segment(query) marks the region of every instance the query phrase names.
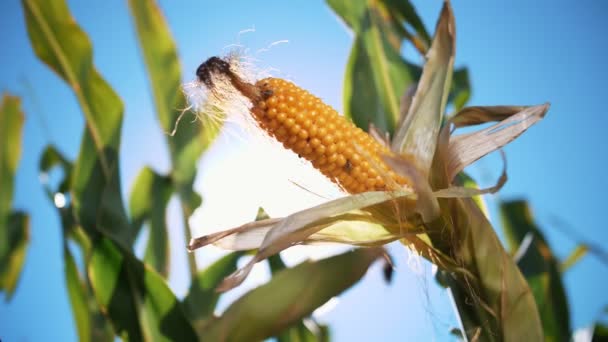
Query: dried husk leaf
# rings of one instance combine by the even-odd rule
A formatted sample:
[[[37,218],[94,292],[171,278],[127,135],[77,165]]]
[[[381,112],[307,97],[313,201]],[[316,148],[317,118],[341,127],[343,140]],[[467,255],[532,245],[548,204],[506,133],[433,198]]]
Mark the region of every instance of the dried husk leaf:
[[[337,199],[290,215],[276,223],[268,232],[253,259],[244,267],[225,279],[218,289],[220,291],[226,291],[239,285],[246,277],[251,270],[254,264],[293,245],[301,243],[314,234],[336,222],[340,221],[344,215],[356,210],[377,205],[384,202],[415,197],[412,193],[404,190],[390,192],[369,192]],[[226,236],[232,235],[226,232]]]
[[[457,113],[450,117],[448,121],[453,124],[455,128],[465,127],[496,121],[498,122],[506,119],[513,115],[519,113],[530,106],[472,106],[464,108]]]
[[[506,169],[506,158],[504,153],[501,149],[501,154],[503,161],[503,169],[501,174],[495,185],[487,188],[480,189],[461,186],[453,186],[433,192],[433,195],[437,198],[470,198],[486,194],[493,194],[499,191],[504,185],[508,179]]]
[[[430,49],[427,54],[427,61],[424,68],[409,110],[403,121],[396,131],[392,144],[392,150],[398,154],[412,156],[416,161],[420,170],[424,174],[428,174],[435,152],[438,135],[450,88],[455,52],[455,30],[454,17],[449,2],[445,2],[438,22],[434,39]]]
[[[521,111],[511,115],[498,123],[480,131],[456,136],[450,136],[446,156],[448,159],[446,163],[449,182],[453,179],[457,173],[461,171],[467,166],[484,156],[502,147],[516,138],[524,132],[530,127],[542,119],[549,108],[549,104],[545,104],[536,106],[526,107]],[[486,112],[483,118],[488,120],[505,115],[504,112],[498,112],[494,117],[491,112]],[[476,122],[480,120],[479,112],[469,112],[477,114],[471,117],[475,118]],[[459,117],[465,122],[466,114]],[[443,129],[448,130],[450,125],[446,125]]]

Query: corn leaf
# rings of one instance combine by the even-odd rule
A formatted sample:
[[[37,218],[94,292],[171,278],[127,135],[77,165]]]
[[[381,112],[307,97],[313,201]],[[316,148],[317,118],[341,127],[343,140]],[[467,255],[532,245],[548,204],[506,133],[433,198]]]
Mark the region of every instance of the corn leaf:
[[[106,238],[102,238],[94,243],[88,267],[88,272],[95,295],[102,309],[110,319],[118,336],[127,340],[138,341],[142,340],[153,341],[193,341],[197,339],[196,335],[182,308],[181,304],[173,294],[161,276],[138,260],[130,253],[117,244]]]
[[[399,100],[407,88],[419,75],[419,68],[405,61],[399,54],[400,41],[404,38],[397,33],[401,31],[401,24],[386,16],[386,7],[378,2],[359,2],[355,5],[339,0],[327,0],[331,8],[345,20],[348,25],[355,31],[355,38],[346,69],[344,84],[344,114],[353,120],[356,125],[366,130],[372,124],[382,131],[392,133],[399,116]]]
[[[528,282],[537,304],[540,313],[546,339],[552,341],[562,340],[564,336],[570,336],[570,319],[567,299],[561,279],[560,266],[558,261],[553,255],[549,246],[542,233],[534,222],[529,207],[525,201],[509,201],[501,203],[500,208],[503,225],[509,248],[512,252],[518,251],[518,265]],[[525,246],[521,247],[527,235],[531,241]]]
[[[215,262],[206,269],[198,273],[191,283],[189,291],[183,301],[184,311],[193,324],[197,332],[201,335],[205,325],[213,317],[214,311],[220,296],[216,289],[223,279],[231,273],[236,270],[238,260],[243,253],[235,252],[227,255]]]
[[[176,47],[168,26],[155,0],[130,0],[129,5],[147,70],[157,113],[162,129],[166,132],[172,160],[173,168],[171,177],[181,198],[185,202],[188,216],[200,205],[200,197],[192,190],[196,169],[196,165],[201,154],[211,143],[219,131],[217,126],[204,124],[199,120],[191,123],[192,119],[179,124],[179,117],[187,106],[184,96],[181,91],[181,67],[179,63]],[[173,137],[168,134],[175,130]]]
[[[599,342],[608,340],[608,325],[604,324],[596,324],[593,330],[592,342]]]
[[[207,327],[202,336],[202,340],[215,341],[257,341],[273,336],[312,313],[315,309],[354,284],[365,274],[368,268],[382,253],[380,249],[358,249],[358,250],[315,262],[305,262],[293,268],[284,270],[275,275],[270,282],[251,291],[232,304],[221,317],[215,318]]]
[[[543,331],[537,307],[531,290],[522,274],[510,255],[505,251],[488,220],[472,199],[466,198],[440,200],[443,218],[428,225],[432,227],[445,227],[450,223],[455,235],[447,238],[451,243],[451,249],[459,268],[449,270],[448,284],[453,294],[466,335],[471,340],[477,338],[484,341],[539,341],[543,339]],[[439,237],[432,236],[434,242],[440,242]],[[462,273],[460,267],[467,271]]]
[[[467,188],[479,189],[477,183],[467,174],[462,172],[458,174],[456,179],[457,183]],[[489,212],[486,201],[484,199],[482,195],[472,196],[473,200],[482,211],[485,216],[489,219]]]
[[[328,5],[335,11],[354,32],[355,37],[346,69],[344,83],[344,114],[366,131],[372,123],[379,130],[393,134],[400,119],[399,100],[409,87],[420,77],[421,68],[405,60],[400,56],[401,44],[404,39],[411,42],[423,55],[427,53],[431,41],[429,35],[416,11],[409,1],[396,1],[392,0],[355,2],[340,0],[327,0]],[[462,68],[454,72],[449,99],[457,110],[463,107],[470,97],[470,86],[467,68]],[[409,31],[408,24],[415,32]]]
[[[6,239],[5,242],[9,245],[4,255],[0,255],[0,290],[5,291],[6,295],[5,300],[10,300],[16,288],[22,269],[24,265],[26,252],[29,240],[29,234],[30,230],[29,223],[29,217],[25,213],[14,211],[9,215],[2,233]]]
[[[43,184],[52,203],[53,201],[53,196],[56,192],[67,193],[70,191],[70,181],[73,167],[72,162],[65,158],[61,152],[53,145],[47,145],[43,151],[42,155],[39,162],[39,172],[44,176],[43,179],[46,179],[46,176],[53,168],[58,167],[63,171],[63,178],[56,189],[51,189],[47,183],[43,180]]]
[[[420,50],[426,50],[430,44],[431,41],[430,36],[425,27],[421,19],[418,15],[414,7],[410,1],[394,0],[384,0],[382,1],[388,9],[388,13],[399,22],[403,22],[411,26],[414,30],[416,34],[407,34],[405,38],[409,40]]]
[[[149,226],[149,232],[147,244],[145,252],[144,261],[153,267],[158,272],[166,278],[169,272],[169,249],[168,228],[166,222],[166,212],[168,203],[173,191],[173,186],[169,178],[160,175],[146,166],[140,173],[136,179],[131,193],[130,202],[130,211],[132,218],[133,232],[138,232],[146,221]]]
[[[454,110],[458,111],[464,107],[469,100],[471,96],[471,86],[468,73],[468,69],[466,67],[454,70],[452,79],[452,83],[450,93],[448,98],[448,102],[453,104]]]
[[[89,39],[71,16],[65,1],[22,0],[31,44],[37,56],[62,78],[73,89],[86,121],[86,130],[82,140],[80,152],[74,167],[71,188],[73,204],[76,215],[85,230],[104,232],[123,244],[129,245],[131,236],[129,226],[120,191],[118,157],[123,111],[123,105],[118,96],[94,68],[92,58],[92,49]]]
[[[277,342],[326,342],[330,341],[330,332],[328,327],[324,325],[319,325],[312,321],[308,321],[309,326],[313,326],[310,330],[303,322],[300,322],[288,329],[284,331],[279,335],[275,337]]]
[[[21,142],[24,117],[21,107],[19,98],[5,94],[0,104],[0,234],[0,290],[5,292],[6,300],[10,300],[16,287],[25,259],[26,250],[29,238],[29,219],[26,214],[12,210],[12,205],[15,177],[21,153]]]
[[[88,285],[79,273],[74,257],[66,246],[64,249],[64,256],[66,285],[71,304],[72,311],[78,333],[79,341],[113,341],[114,337],[113,332],[99,310]]]
[[[582,259],[589,251],[589,246],[581,244],[575,247],[573,251],[568,255],[565,260],[563,260],[560,266],[560,270],[562,273],[568,270]]]
[[[305,318],[285,330],[284,330],[274,338],[279,342],[313,342],[329,340],[329,330],[327,326],[319,325],[310,318]],[[280,273],[281,270],[287,269],[287,267],[281,258],[279,253],[268,258],[269,267],[273,276]],[[310,330],[304,322],[304,320],[307,320],[308,326],[312,326]],[[259,213],[257,218],[260,218]]]
[[[21,148],[22,130],[24,119],[24,115],[21,109],[20,98],[9,95],[4,93],[0,106],[0,190],[0,229],[0,233],[5,234],[6,230],[5,226],[12,207],[14,184],[14,180],[21,155]],[[7,240],[0,237],[0,256],[8,249]]]

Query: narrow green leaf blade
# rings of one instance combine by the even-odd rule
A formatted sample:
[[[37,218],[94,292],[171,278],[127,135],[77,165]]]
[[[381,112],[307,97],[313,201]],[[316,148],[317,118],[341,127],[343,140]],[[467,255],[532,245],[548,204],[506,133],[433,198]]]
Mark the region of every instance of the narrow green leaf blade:
[[[519,257],[518,265],[528,282],[537,304],[543,325],[543,329],[548,340],[560,340],[563,336],[570,336],[570,320],[568,304],[560,273],[559,265],[542,233],[534,222],[530,209],[525,201],[510,201],[501,203],[500,209],[503,226],[510,250]]]
[[[431,41],[430,36],[425,27],[421,19],[418,15],[414,7],[410,1],[404,0],[383,0],[383,1],[391,11],[392,14],[398,17],[400,21],[404,22],[408,24],[415,30],[416,34],[420,40],[428,46]]]
[[[186,202],[186,208],[191,213],[200,203],[200,198],[193,192],[192,187],[196,170],[196,164],[202,152],[207,149],[219,131],[217,125],[208,124],[198,120],[194,122],[188,120],[178,125],[179,118],[187,106],[184,96],[181,91],[181,70],[176,47],[168,26],[155,0],[130,0],[129,4],[146,66],[158,117],[162,128],[167,134],[173,166],[172,176],[182,200]],[[176,129],[173,137],[168,134]]]
[[[329,339],[329,330],[327,326],[319,325],[310,318],[304,318],[283,331],[275,337],[278,342],[314,342],[325,341]],[[275,255],[271,256],[267,259],[273,276],[281,273],[279,272],[287,268],[279,253]],[[304,321],[307,320],[308,325],[314,329],[310,329]]]
[[[22,130],[24,121],[24,115],[21,108],[20,99],[5,93],[0,104],[0,290],[5,292],[7,302],[11,298],[15,291],[24,262],[29,238],[29,217],[24,213],[12,210],[12,205],[16,172],[21,155]]]
[[[85,285],[81,280],[74,258],[68,248],[64,246],[64,257],[65,277],[68,294],[70,301],[74,320],[77,328],[78,336],[80,341],[90,341],[91,322],[91,318],[88,311],[87,296]]]
[[[327,0],[326,2],[337,15],[344,21],[346,25],[353,29],[354,32],[357,33],[361,30],[361,23],[364,16],[368,8],[367,2],[363,1],[335,0]]]
[[[589,247],[583,244],[576,246],[572,252],[566,258],[560,265],[560,270],[562,273],[567,271],[573,266],[581,260],[589,251]]]
[[[24,115],[21,109],[20,98],[5,93],[0,104],[0,208],[0,259],[7,253],[10,246],[8,243],[8,220],[11,212],[14,188],[14,180],[21,154],[21,148],[22,130],[24,119]]]
[[[368,129],[371,123],[384,132],[393,133],[396,123],[400,116],[399,103],[401,96],[420,74],[419,68],[408,63],[400,56],[399,52],[387,39],[387,33],[394,29],[381,19],[375,10],[366,10],[361,20],[361,30],[355,39],[346,68],[344,83],[344,114],[364,130]]]
[[[6,235],[8,245],[8,249],[5,254],[0,256],[0,289],[6,292],[6,301],[10,300],[16,288],[22,269],[24,265],[26,252],[29,240],[30,229],[29,224],[29,217],[25,214],[21,212],[12,212],[8,217],[4,232]]]
[[[66,246],[64,249],[64,256],[65,278],[73,315],[78,333],[79,341],[113,341],[114,335],[109,324],[101,313],[93,295],[90,290],[90,288],[81,275],[77,267],[74,257]]]
[[[167,226],[166,221],[166,212],[168,203],[173,191],[173,187],[170,179],[158,174],[149,167],[144,167],[136,179],[131,193],[130,202],[130,211],[132,218],[132,227],[131,232],[136,235],[140,230],[144,222],[148,222],[150,231],[145,254],[144,261],[150,265],[158,272],[166,278],[169,271],[169,243]]]
[[[359,249],[358,250],[315,262],[305,262],[293,268],[284,270],[272,278],[270,282],[255,289],[242,297],[230,306],[221,317],[215,319],[208,324],[202,336],[203,340],[216,341],[251,341],[262,340],[278,333],[292,324],[311,314],[315,309],[354,284],[364,275],[371,263],[381,255],[381,249]]]
[[[455,111],[461,110],[466,104],[469,100],[471,96],[471,84],[470,84],[468,68],[465,67],[455,70],[453,74],[452,81],[451,90],[448,98],[448,102],[452,103]]]
[[[196,334],[182,308],[181,304],[176,298],[160,275],[150,269],[121,247],[107,238],[103,238],[95,243],[88,265],[88,272],[94,292],[98,302],[113,324],[116,333],[124,339],[136,341],[142,340],[153,341],[192,341],[197,340]]]
[[[204,326],[213,315],[217,303],[221,294],[215,290],[224,278],[236,270],[238,260],[243,253],[241,252],[235,252],[227,255],[220,259],[204,270],[199,272],[191,284],[189,292],[183,301],[185,312],[192,322],[197,332],[201,333]]]
[[[528,284],[511,255],[505,251],[492,226],[475,202],[469,198],[454,198],[441,201],[442,207],[443,219],[429,226],[440,230],[451,224],[453,231],[458,232],[461,239],[457,241],[447,240],[456,249],[452,252],[459,268],[449,270],[448,284],[451,288],[467,338],[492,341],[543,341],[543,328],[535,299]],[[433,242],[446,241],[440,237],[432,236]],[[463,268],[467,272],[461,272]]]
[[[32,47],[37,56],[62,78],[73,90],[86,120],[86,131],[83,138],[79,155],[74,167],[74,173],[71,186],[73,205],[80,222],[86,230],[98,230],[109,234],[122,243],[128,246],[129,226],[120,191],[118,157],[123,111],[122,101],[93,66],[91,42],[72,17],[65,1],[22,0],[28,33]]]

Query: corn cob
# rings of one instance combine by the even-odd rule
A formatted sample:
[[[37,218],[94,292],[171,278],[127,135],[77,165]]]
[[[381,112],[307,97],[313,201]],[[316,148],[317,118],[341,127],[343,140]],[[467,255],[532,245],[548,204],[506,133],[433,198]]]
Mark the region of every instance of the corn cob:
[[[313,95],[290,82],[276,78],[268,78],[258,81],[255,85],[261,95],[261,99],[255,103],[251,111],[259,126],[289,149],[311,162],[313,166],[334,182],[351,194],[369,191],[387,190],[407,183],[404,178],[395,174],[381,159],[381,154],[389,154],[388,149]]]
[[[214,87],[212,74],[221,74],[228,78],[234,87],[252,102],[251,114],[260,127],[284,146],[312,163],[312,165],[332,181],[351,194],[372,191],[394,190],[403,186],[409,186],[408,180],[392,171],[383,161],[381,155],[391,153],[386,147],[349,121],[319,99],[308,92],[285,80],[276,78],[268,78],[260,80],[254,85],[245,82],[231,71],[229,63],[217,57],[212,57],[197,68],[197,76],[209,89]]]

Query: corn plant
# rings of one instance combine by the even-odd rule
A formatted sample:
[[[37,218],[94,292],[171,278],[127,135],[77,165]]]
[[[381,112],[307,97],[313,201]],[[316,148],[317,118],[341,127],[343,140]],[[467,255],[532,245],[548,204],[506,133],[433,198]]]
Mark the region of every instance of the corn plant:
[[[465,107],[470,91],[467,69],[453,70],[455,51],[455,19],[449,2],[445,2],[432,37],[408,1],[355,2],[328,0],[328,5],[348,24],[355,37],[345,72],[344,117],[299,86],[278,78],[246,79],[240,71],[238,57],[211,57],[198,68],[196,87],[211,94],[201,106],[189,106],[181,91],[182,75],[176,46],[155,0],[128,0],[161,130],[166,131],[172,169],[165,175],[147,166],[139,173],[127,202],[122,198],[119,154],[123,113],[122,100],[95,68],[89,38],[72,17],[65,1],[22,0],[30,41],[35,54],[72,89],[85,119],[79,155],[72,161],[51,144],[43,151],[39,167],[42,173],[60,167],[65,177],[56,188],[44,183],[51,204],[59,193],[70,200],[56,207],[61,218],[66,284],[80,340],[168,340],[249,341],[275,337],[280,341],[329,341],[329,328],[310,320],[311,312],[361,279],[371,264],[387,255],[383,246],[396,240],[438,266],[437,281],[452,292],[461,324],[453,331],[466,340],[565,340],[571,335],[568,307],[560,277],[560,267],[523,202],[504,202],[501,207],[508,251],[502,245],[483,211],[482,194],[497,192],[507,179],[504,172],[495,187],[480,190],[462,169],[508,143],[544,117],[549,105]],[[307,161],[350,195],[282,218],[270,218],[261,210],[253,222],[218,233],[192,239],[188,219],[203,200],[193,189],[198,160],[214,140],[219,128],[204,121],[181,121],[182,115],[206,116],[208,111],[231,110],[235,98],[250,105],[243,112],[264,132]],[[11,211],[13,179],[19,157],[20,129],[23,119],[18,99],[6,95],[0,108],[0,290],[13,293],[23,263],[28,238],[27,215]],[[189,293],[178,299],[167,286],[170,254],[166,219],[167,205],[172,197],[178,198],[190,251],[212,243],[234,251],[200,271],[192,252],[187,255],[191,280]],[[278,253],[296,243],[338,242],[358,247],[344,254],[287,268]],[[241,297],[218,316],[213,313],[222,293],[242,283],[255,263],[268,259],[273,279]],[[399,50],[405,41],[427,58],[422,67],[404,59]],[[134,256],[134,242],[144,228],[149,231],[143,258]],[[479,132],[457,135],[455,129],[490,122],[498,123]],[[246,267],[236,269],[240,256],[254,255]],[[82,261],[68,247],[69,242],[79,247]],[[192,107],[200,111],[194,114],[182,109]],[[446,116],[448,105],[455,113]]]

